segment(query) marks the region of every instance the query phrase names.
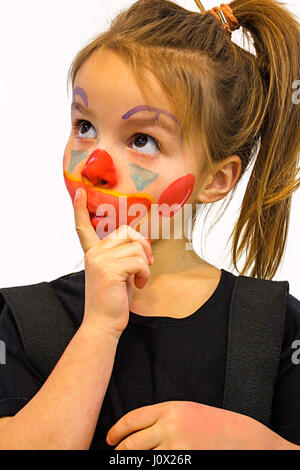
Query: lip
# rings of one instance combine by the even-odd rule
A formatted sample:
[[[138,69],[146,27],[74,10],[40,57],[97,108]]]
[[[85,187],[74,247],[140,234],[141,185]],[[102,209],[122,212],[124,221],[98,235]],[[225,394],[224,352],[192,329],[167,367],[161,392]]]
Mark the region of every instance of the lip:
[[[96,219],[94,220],[100,221],[104,219],[107,219],[107,221],[109,217],[107,215],[103,216],[98,216],[94,213],[91,213],[89,214],[91,219]]]
[[[97,216],[96,214],[90,213],[90,217],[92,218],[96,218],[100,220],[105,219],[103,218],[107,218],[107,216]]]
[[[114,196],[103,194],[98,195],[95,191],[89,190],[88,191],[88,195],[87,208],[91,216],[99,217],[96,214],[99,205],[104,204],[110,204],[117,212],[118,208],[118,201],[116,197]]]
[[[107,215],[101,216],[97,216],[95,212],[89,211],[90,216],[97,217],[103,217],[101,218],[107,217]]]
[[[90,214],[90,219],[91,223],[95,230],[96,230],[99,223],[104,219],[108,222],[109,218],[108,216],[96,216],[95,214],[91,213]],[[107,223],[102,227],[106,230],[107,224]]]

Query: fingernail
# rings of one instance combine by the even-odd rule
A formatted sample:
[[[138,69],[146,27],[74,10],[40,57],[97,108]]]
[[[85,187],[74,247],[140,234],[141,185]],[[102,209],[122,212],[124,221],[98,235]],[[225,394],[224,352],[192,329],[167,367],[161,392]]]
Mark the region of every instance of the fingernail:
[[[79,187],[76,191],[75,195],[75,199],[79,199],[81,196],[81,191]]]
[[[154,260],[153,256],[151,256],[150,260],[151,258],[151,262],[153,265]]]

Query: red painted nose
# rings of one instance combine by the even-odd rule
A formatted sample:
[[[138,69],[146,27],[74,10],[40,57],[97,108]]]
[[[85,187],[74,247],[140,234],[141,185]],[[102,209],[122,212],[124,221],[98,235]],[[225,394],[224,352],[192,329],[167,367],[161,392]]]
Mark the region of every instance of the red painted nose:
[[[94,186],[101,186],[105,188],[110,189],[114,187],[117,183],[117,179],[116,170],[113,161],[111,157],[107,152],[103,150],[97,149],[91,155],[88,159],[84,167],[81,172],[82,177],[86,177]]]

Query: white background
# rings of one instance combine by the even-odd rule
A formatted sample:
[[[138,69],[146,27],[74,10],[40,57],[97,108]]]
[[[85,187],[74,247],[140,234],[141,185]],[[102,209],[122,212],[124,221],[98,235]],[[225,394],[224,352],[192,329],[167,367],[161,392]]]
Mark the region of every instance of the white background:
[[[50,2],[11,0],[7,2],[1,1],[0,49],[1,55],[0,94],[1,182],[0,189],[1,211],[0,244],[0,288],[51,280],[68,273],[84,269],[84,263],[77,265],[84,257],[74,226],[72,203],[64,184],[62,168],[63,153],[70,131],[70,107],[71,97],[67,93],[67,72],[76,53],[94,36],[108,27],[110,19],[115,16],[116,12],[131,5],[134,1],[116,0],[54,0]],[[246,173],[236,195],[223,217],[208,236],[206,245],[202,245],[204,257],[208,262],[237,274],[231,265],[229,248],[225,249],[249,177]],[[299,267],[300,209],[300,195],[298,190],[293,197],[289,233],[284,258],[273,280],[288,280],[290,284],[290,293],[300,299]],[[193,0],[176,0],[179,5],[194,11],[199,11]],[[294,0],[285,2],[290,10],[300,18],[300,5]],[[200,231],[196,229],[194,239],[194,247],[200,256]],[[219,6],[218,2],[206,0],[202,2],[206,9]],[[233,32],[233,40],[239,42],[240,30]],[[218,212],[213,212],[214,216],[207,218],[208,227]],[[214,204],[217,210],[220,206],[221,202]]]

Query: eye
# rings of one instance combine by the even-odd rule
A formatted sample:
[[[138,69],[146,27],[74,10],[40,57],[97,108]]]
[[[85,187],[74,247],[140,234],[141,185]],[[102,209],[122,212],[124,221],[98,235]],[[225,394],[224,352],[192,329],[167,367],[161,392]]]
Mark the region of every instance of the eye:
[[[161,150],[161,148],[159,142],[154,138],[149,135],[141,133],[139,133],[134,135],[132,142],[131,147],[134,151],[133,145],[136,146],[139,150],[142,149],[146,151],[142,151],[139,153],[144,153],[146,157],[153,158],[157,156],[157,155]],[[155,149],[157,150],[152,153],[148,153],[151,152],[151,147],[157,148]]]
[[[79,132],[80,133],[81,131],[83,135],[77,135],[79,138],[84,139],[92,139],[96,137],[88,134],[91,128],[94,128],[95,131],[95,129],[94,127],[89,121],[85,120],[75,120],[75,121],[72,126],[72,127],[74,131],[75,135]]]
[[[134,145],[139,149],[138,153],[141,153],[145,156],[151,158],[155,158],[160,151],[161,153],[161,147],[159,142],[153,137],[147,134],[138,133],[133,136],[131,146]],[[80,139],[92,139],[96,137],[96,135],[89,135],[89,131],[92,131],[92,127],[96,133],[94,126],[87,120],[78,119],[72,124],[72,128],[76,137]],[[151,154],[151,145],[156,149]],[[141,151],[140,149],[143,149],[147,151]]]

